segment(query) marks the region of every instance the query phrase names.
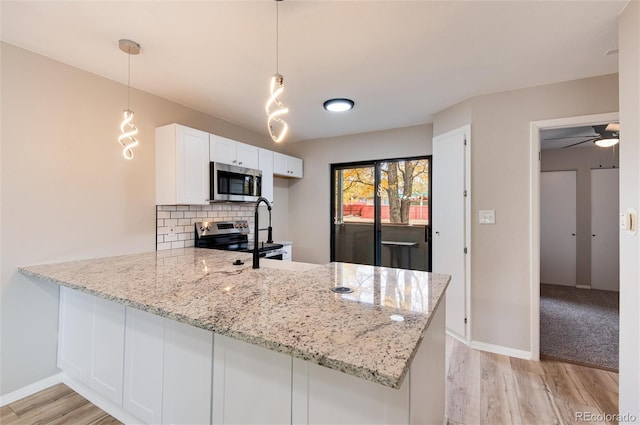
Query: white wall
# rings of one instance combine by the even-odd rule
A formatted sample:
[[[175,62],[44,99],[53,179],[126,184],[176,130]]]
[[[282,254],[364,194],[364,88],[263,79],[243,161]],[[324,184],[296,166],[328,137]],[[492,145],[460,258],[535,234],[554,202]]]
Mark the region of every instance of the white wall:
[[[57,315],[58,289],[55,285],[36,283],[16,273],[16,266],[155,250],[155,127],[175,122],[274,150],[269,138],[155,96],[135,90],[131,94],[131,107],[136,113],[134,121],[140,130],[140,144],[132,161],[123,160],[117,139],[122,112],[126,104],[126,86],[29,52],[5,43],[1,43],[1,151],[0,180],[2,199],[0,210],[2,232],[0,236],[1,264],[0,393],[5,394],[56,373]],[[286,192],[278,188],[275,195],[278,204],[287,204]]]
[[[630,207],[640,210],[640,43],[640,3],[631,0],[619,18],[619,45],[620,122],[621,128],[620,153],[620,207],[623,211]],[[633,414],[640,421],[640,256],[640,235],[632,236],[623,231],[620,235],[620,380],[619,409],[621,414]]]
[[[531,348],[530,315],[531,302],[529,277],[531,240],[528,229],[531,209],[530,196],[530,121],[618,111],[618,84],[617,75],[604,76],[474,97],[437,114],[434,120],[435,136],[456,127],[471,123],[472,224],[471,229],[471,336],[474,341],[529,352]],[[491,226],[477,225],[477,212],[482,209],[496,210],[496,224]]]
[[[291,181],[289,187],[289,238],[294,241],[293,260],[314,263],[327,263],[330,259],[330,240],[331,218],[330,193],[330,164],[367,160],[388,159],[432,154],[432,125],[421,125],[390,130],[288,144],[288,153],[304,159],[304,179]]]

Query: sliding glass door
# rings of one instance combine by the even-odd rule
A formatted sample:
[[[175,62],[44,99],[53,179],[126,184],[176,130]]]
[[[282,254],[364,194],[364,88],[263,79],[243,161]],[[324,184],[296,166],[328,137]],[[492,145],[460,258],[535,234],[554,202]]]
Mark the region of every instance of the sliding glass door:
[[[399,268],[430,271],[431,256],[430,237],[430,156],[419,158],[399,159],[332,165],[332,196],[331,257],[332,261],[349,262]]]

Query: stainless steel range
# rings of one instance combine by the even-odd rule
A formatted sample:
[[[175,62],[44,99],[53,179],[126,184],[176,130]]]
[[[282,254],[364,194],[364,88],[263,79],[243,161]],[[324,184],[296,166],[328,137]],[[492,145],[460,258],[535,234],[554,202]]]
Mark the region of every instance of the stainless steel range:
[[[249,230],[249,225],[248,221],[242,220],[237,221],[217,222],[201,222],[195,224],[195,247],[213,249],[232,251],[237,251],[249,253],[253,252],[253,243],[249,246],[248,238]],[[282,244],[260,242],[259,247],[259,256],[263,258],[282,260],[283,256]]]

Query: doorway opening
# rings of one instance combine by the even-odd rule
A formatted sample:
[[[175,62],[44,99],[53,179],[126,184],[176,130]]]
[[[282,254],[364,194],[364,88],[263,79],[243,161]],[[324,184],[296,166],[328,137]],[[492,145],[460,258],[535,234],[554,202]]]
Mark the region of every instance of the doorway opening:
[[[337,164],[331,164],[331,218],[331,261],[337,261],[414,270],[431,271],[431,196],[431,156]]]
[[[532,220],[531,225],[532,247],[532,356],[537,359],[540,355],[613,370],[617,369],[618,351],[618,287],[619,283],[618,240],[618,165],[617,148],[599,148],[593,144],[594,126],[618,121],[618,113],[613,113],[532,123],[531,145],[532,149]]]

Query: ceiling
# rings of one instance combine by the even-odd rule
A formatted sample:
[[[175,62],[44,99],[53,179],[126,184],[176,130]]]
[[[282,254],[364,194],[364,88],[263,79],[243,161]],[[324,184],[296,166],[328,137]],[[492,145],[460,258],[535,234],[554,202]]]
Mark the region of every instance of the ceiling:
[[[617,16],[628,1],[340,1],[287,0],[279,3],[279,72],[284,75],[285,91],[280,100],[291,110],[286,119],[290,128],[289,142],[430,123],[437,112],[467,98],[483,94],[618,72],[616,55],[605,55],[605,51],[617,48]],[[15,1],[1,1],[1,40],[126,84],[128,56],[118,49],[118,39],[129,38],[142,45],[141,55],[131,57],[131,82],[132,86],[267,135],[265,109],[269,79],[276,71],[276,2],[272,0],[248,1]],[[324,111],[321,104],[331,97],[349,97],[357,103],[354,110],[339,115]],[[135,95],[130,104],[135,111]]]

